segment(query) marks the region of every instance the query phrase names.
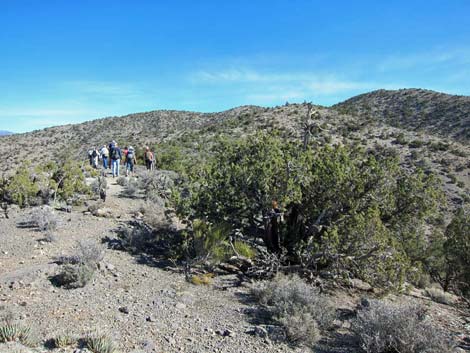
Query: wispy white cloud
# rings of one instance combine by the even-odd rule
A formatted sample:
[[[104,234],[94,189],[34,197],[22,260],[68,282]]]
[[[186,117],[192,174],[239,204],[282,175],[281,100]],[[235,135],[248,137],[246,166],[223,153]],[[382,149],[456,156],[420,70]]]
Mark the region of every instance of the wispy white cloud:
[[[313,74],[307,73],[265,73],[249,69],[241,68],[230,68],[218,71],[206,71],[204,70],[198,71],[190,75],[190,78],[193,83],[199,83],[203,82],[212,83],[228,83],[232,82],[247,83],[280,82],[299,81],[305,80]]]
[[[459,48],[457,49],[436,49],[413,53],[403,53],[389,56],[378,62],[377,69],[381,72],[406,70],[418,68],[426,69],[438,67],[446,64],[459,65],[465,65],[470,64],[470,48]]]
[[[228,68],[230,69],[215,71],[197,71],[189,76],[192,83],[195,84],[217,86],[229,86],[233,89],[238,89],[244,92],[247,103],[262,104],[274,104],[285,101],[308,100],[315,98],[333,96],[339,94],[357,93],[359,91],[366,91],[381,88],[387,88],[391,89],[403,87],[403,85],[350,79],[338,77],[332,74],[308,72],[285,72],[281,73],[273,72],[266,72],[243,68]]]

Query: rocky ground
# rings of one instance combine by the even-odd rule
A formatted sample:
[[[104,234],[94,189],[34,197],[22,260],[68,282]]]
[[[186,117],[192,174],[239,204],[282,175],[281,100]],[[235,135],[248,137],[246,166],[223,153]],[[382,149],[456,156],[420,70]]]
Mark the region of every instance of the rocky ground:
[[[96,217],[79,208],[73,209],[71,213],[60,212],[60,225],[52,242],[45,241],[43,233],[31,228],[19,228],[17,223],[23,220],[28,211],[16,209],[10,212],[8,219],[0,219],[0,315],[5,316],[9,313],[22,324],[31,326],[42,340],[50,339],[65,331],[83,338],[89,332],[97,331],[107,333],[119,344],[119,352],[354,352],[353,343],[348,340],[349,319],[347,315],[337,322],[336,330],[315,349],[290,346],[284,343],[273,342],[265,335],[272,327],[263,325],[253,314],[258,306],[250,300],[248,283],[241,283],[236,276],[217,276],[211,285],[194,285],[187,282],[183,274],[159,267],[155,263],[122,251],[108,249],[103,241],[107,237],[116,239],[116,230],[133,218],[132,210],[138,207],[142,200],[121,197],[122,187],[116,184],[116,179],[108,178],[108,198],[105,204],[112,214],[107,217]],[[58,272],[59,266],[53,261],[57,256],[75,254],[78,242],[83,240],[93,241],[103,246],[104,258],[92,281],[83,288],[75,289],[65,289],[53,286],[49,278]],[[416,290],[406,298],[426,303],[436,321],[453,333],[462,348],[470,350],[463,340],[470,335],[470,314],[461,308],[431,302]],[[353,312],[362,295],[371,295],[356,289],[337,289],[331,291],[331,300],[339,312]],[[0,345],[0,351],[11,352],[19,351],[15,345]],[[55,352],[86,352],[86,348],[74,348],[50,351]]]

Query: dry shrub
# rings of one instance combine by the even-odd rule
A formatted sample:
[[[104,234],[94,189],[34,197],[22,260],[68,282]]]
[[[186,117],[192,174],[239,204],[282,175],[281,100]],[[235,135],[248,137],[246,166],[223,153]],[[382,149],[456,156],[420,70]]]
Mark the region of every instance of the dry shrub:
[[[78,288],[84,287],[93,277],[95,271],[98,265],[102,260],[104,255],[103,250],[99,245],[91,241],[79,241],[77,254],[70,256],[64,256],[57,259],[57,262],[63,265],[61,272],[51,278],[52,283],[57,286],[63,287],[67,289]]]
[[[266,307],[272,319],[282,325],[285,331],[287,339],[294,344],[305,344],[310,346],[316,343],[319,338],[319,329],[325,329],[330,327],[335,316],[334,310],[323,296],[320,296],[317,290],[297,276],[286,276],[279,273],[272,281],[258,282],[253,285],[251,291],[254,296],[259,302]]]
[[[40,231],[49,233],[57,230],[59,223],[59,219],[51,207],[47,206],[35,208],[27,215],[25,219],[18,223],[18,226],[24,228],[29,227],[34,228],[38,228]]]
[[[153,202],[147,201],[140,206],[139,210],[144,216],[144,222],[152,228],[157,230],[163,228],[167,228],[170,224],[170,223],[165,213],[165,210],[163,206]]]
[[[128,183],[128,179],[126,177],[122,176],[121,176],[117,178],[116,183],[121,186],[125,187]]]
[[[210,285],[212,282],[214,275],[215,274],[209,273],[205,273],[207,274],[193,275],[191,277],[191,283],[195,285]]]
[[[429,287],[431,288],[426,288],[425,291],[426,295],[431,298],[435,302],[443,304],[450,305],[454,304],[455,301],[453,295],[442,290],[442,289],[434,287]]]
[[[448,339],[440,329],[432,323],[430,319],[426,314],[426,310],[422,306],[410,303],[394,303],[386,301],[374,300],[370,300],[365,307],[360,310],[354,323],[352,329],[358,339],[362,353],[444,353],[451,352],[451,348]]]
[[[68,289],[81,288],[85,286],[92,278],[96,269],[88,265],[82,264],[77,265],[65,265],[60,273],[53,278],[52,281],[54,285]]]
[[[139,191],[139,187],[140,187],[139,183],[136,179],[132,178],[133,179],[129,179],[127,183],[124,187],[122,191],[122,193],[125,197],[134,198],[136,197]]]

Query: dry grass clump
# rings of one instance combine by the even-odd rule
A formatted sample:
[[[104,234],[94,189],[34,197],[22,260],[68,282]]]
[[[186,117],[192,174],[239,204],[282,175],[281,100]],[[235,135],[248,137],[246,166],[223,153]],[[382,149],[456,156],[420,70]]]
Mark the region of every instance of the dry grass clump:
[[[454,298],[451,294],[446,292],[439,288],[434,287],[430,287],[425,289],[425,294],[429,297],[434,301],[438,303],[449,305],[455,304],[454,303]]]
[[[0,343],[14,342],[18,342],[28,347],[34,347],[37,345],[37,341],[33,335],[32,336],[31,327],[9,322],[7,322],[0,326]]]
[[[193,275],[191,277],[191,283],[195,285],[209,285],[212,283],[214,276],[214,274],[212,273],[205,273],[207,274]]]
[[[422,306],[410,303],[395,303],[377,300],[367,301],[367,305],[359,311],[352,328],[360,344],[361,351],[367,353],[451,353],[451,348],[448,339],[442,331],[436,326],[432,322],[426,314],[426,310]]]
[[[251,259],[255,258],[256,254],[256,250],[246,242],[239,240],[237,240],[233,242],[233,246],[237,254],[246,258]]]
[[[55,348],[64,348],[75,345],[78,343],[78,338],[66,332],[62,332],[52,339]]]
[[[264,305],[268,311],[272,319],[282,326],[284,329],[287,340],[295,344],[305,344],[311,346],[315,344],[320,337],[320,329],[325,329],[330,326],[335,316],[333,308],[329,304],[325,297],[320,296],[317,290],[297,276],[287,276],[279,274],[272,281],[258,282],[252,286],[251,292],[260,304]]]
[[[112,353],[116,352],[117,348],[115,344],[111,338],[104,334],[95,333],[88,335],[85,340],[86,346],[91,352],[96,353]]]

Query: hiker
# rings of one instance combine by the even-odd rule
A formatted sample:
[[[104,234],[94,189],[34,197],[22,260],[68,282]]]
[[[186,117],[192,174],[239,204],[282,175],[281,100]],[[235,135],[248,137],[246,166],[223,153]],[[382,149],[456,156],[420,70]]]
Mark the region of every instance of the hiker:
[[[94,169],[96,169],[98,168],[99,160],[99,153],[97,149],[98,148],[93,147],[92,156],[92,165]]]
[[[128,151],[128,147],[126,146],[127,147],[123,147],[125,148],[121,151],[123,156],[123,159],[126,160],[127,155]]]
[[[111,156],[112,151],[116,145],[116,141],[112,140],[112,143],[111,141],[108,147],[109,155]],[[109,158],[109,168],[111,168],[111,164],[112,162],[111,158]]]
[[[113,178],[117,176],[119,176],[119,171],[120,161],[122,158],[122,154],[120,149],[117,143],[115,143],[110,154],[111,166],[111,170]]]
[[[93,149],[89,149],[87,153],[88,154],[89,162],[90,166],[93,166]]]
[[[129,176],[130,173],[132,175],[134,172],[134,166],[137,162],[134,149],[132,146],[129,146],[125,155],[126,175],[127,176]]]
[[[103,168],[106,169],[108,168],[108,162],[109,152],[108,148],[104,145],[103,145],[100,151],[101,156],[103,165]]]
[[[144,149],[146,149],[144,157],[147,170],[153,170],[154,168],[154,154],[151,152],[149,147],[148,146]]]

